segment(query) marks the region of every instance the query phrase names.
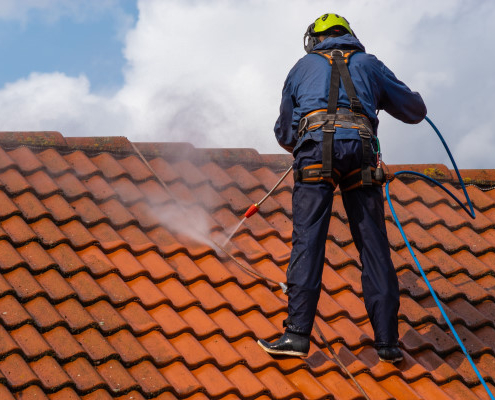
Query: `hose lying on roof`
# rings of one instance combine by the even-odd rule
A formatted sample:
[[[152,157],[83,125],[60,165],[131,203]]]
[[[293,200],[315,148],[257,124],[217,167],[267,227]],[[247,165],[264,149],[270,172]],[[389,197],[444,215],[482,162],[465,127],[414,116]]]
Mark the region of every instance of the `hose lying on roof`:
[[[463,352],[466,356],[474,371],[491,399],[495,400],[494,396],[491,392],[481,374],[472,359],[441,304],[422,267],[415,255],[411,245],[407,238],[396,214],[390,197],[389,188],[390,181],[386,182],[386,196],[394,219],[405,242],[409,251],[427,286],[444,319],[447,323],[456,340]],[[467,192],[462,178],[457,167],[453,157],[446,143],[438,129],[428,117],[424,117],[437,134],[446,150],[453,165],[458,178],[470,209],[468,210],[455,195],[436,180],[425,175],[414,171],[400,171],[394,174],[396,176],[405,174],[418,176],[431,182],[438,186],[443,190],[462,207],[471,218],[475,219],[475,214],[472,203]]]

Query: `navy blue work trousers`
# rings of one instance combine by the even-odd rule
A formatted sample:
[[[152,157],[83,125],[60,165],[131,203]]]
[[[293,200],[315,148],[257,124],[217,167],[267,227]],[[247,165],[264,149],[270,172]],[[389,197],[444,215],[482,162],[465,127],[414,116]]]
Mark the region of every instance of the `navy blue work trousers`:
[[[384,217],[383,191],[381,187],[373,186],[364,188],[359,188],[342,193],[343,202],[348,218],[352,236],[359,253],[362,266],[362,284],[364,301],[375,335],[375,346],[398,344],[398,323],[399,293],[398,280],[391,258]],[[322,274],[325,257],[325,248],[332,208],[334,188],[328,182],[312,183],[295,182],[293,193],[293,232],[292,241],[293,247],[287,274],[289,304],[288,309],[288,317],[284,324],[290,332],[310,335],[314,321],[321,288]],[[334,140],[333,165],[343,176],[361,166],[362,154],[362,145],[360,139]],[[307,140],[296,154],[294,164],[294,169],[322,162],[322,144]]]

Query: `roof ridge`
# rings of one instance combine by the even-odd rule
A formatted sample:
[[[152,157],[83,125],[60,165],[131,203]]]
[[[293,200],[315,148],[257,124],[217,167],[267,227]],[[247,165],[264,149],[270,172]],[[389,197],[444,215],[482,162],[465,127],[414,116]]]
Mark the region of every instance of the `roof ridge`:
[[[209,162],[214,162],[223,167],[229,167],[235,164],[240,164],[251,171],[264,167],[268,167],[277,172],[285,171],[292,163],[292,156],[288,154],[261,154],[254,148],[197,148],[189,142],[132,142],[144,156],[153,157],[163,157],[170,161],[190,160],[194,165],[203,165]],[[64,137],[59,131],[0,131],[0,146],[11,147],[54,148],[70,151],[79,150],[90,153],[106,152],[123,155],[123,156],[135,153],[130,140],[123,136]],[[391,174],[403,170],[409,170],[422,173],[436,180],[447,182],[457,182],[454,172],[443,164],[392,164],[386,166]],[[483,186],[495,186],[495,169],[462,169],[460,172],[466,183]]]

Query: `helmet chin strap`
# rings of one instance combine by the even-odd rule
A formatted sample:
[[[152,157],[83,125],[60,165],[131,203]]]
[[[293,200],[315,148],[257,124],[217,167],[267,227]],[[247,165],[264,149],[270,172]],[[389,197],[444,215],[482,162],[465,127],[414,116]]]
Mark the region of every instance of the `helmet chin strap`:
[[[316,45],[320,42],[318,38],[314,36],[311,35],[314,34],[314,28],[315,24],[314,23],[309,25],[303,39],[304,48],[307,53],[310,53]]]

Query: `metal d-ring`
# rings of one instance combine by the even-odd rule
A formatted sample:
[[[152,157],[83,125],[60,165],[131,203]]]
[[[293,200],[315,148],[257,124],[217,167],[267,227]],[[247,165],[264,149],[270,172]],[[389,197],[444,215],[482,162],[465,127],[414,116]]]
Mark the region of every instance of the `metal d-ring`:
[[[330,52],[330,56],[333,58],[334,57],[333,53],[336,52],[340,52],[341,57],[344,57],[344,54],[342,50],[338,49],[334,49]]]

